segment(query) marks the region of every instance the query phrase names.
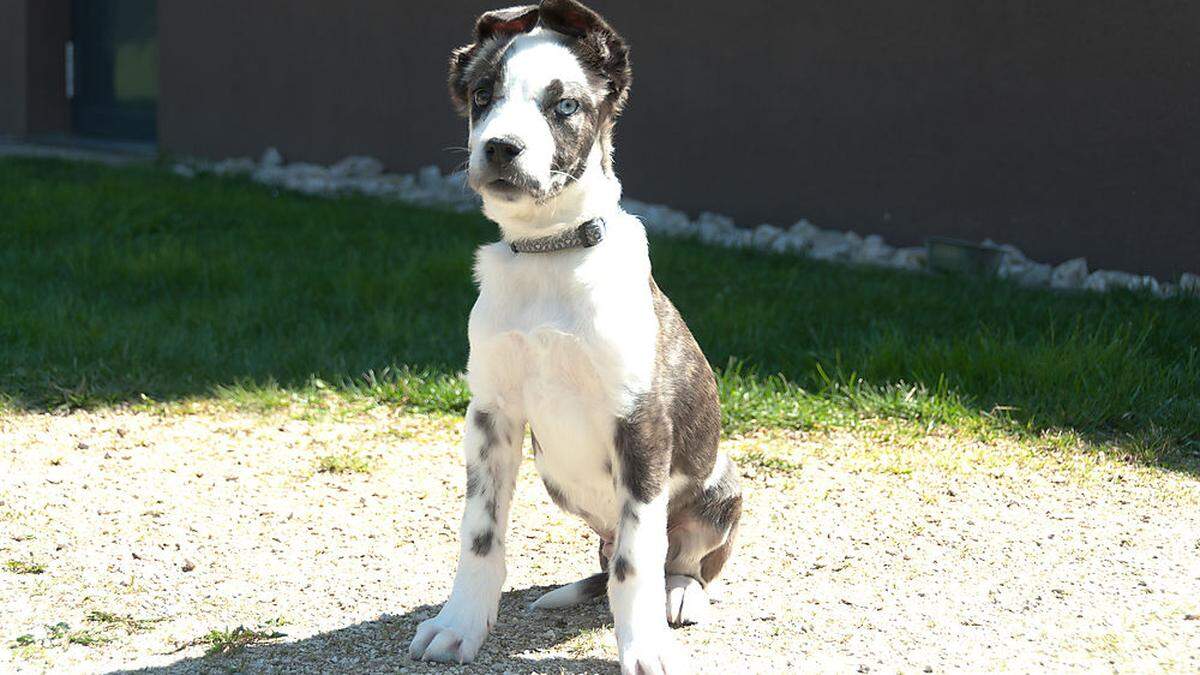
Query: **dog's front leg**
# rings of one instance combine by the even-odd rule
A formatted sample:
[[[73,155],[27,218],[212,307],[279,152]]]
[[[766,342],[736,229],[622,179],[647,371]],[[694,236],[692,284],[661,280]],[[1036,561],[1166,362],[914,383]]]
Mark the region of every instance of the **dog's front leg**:
[[[420,623],[408,652],[412,658],[432,661],[466,663],[472,660],[496,620],[500,595],[505,576],[504,545],[507,519],[519,463],[524,423],[497,410],[473,402],[468,410],[464,447],[467,470],[466,504],[460,532],[461,546],[459,565],[450,596],[437,616]]]
[[[664,609],[666,600],[664,567],[668,548],[667,525],[669,495],[670,421],[656,409],[644,404],[636,415],[618,423],[615,446],[618,494],[622,504],[614,548],[609,568],[609,598],[614,621],[622,673],[633,675],[677,674],[688,670],[687,660],[667,625]]]

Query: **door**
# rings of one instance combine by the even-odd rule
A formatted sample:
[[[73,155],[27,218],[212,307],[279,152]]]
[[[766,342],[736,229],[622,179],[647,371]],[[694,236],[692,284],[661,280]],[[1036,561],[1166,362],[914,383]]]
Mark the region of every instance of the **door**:
[[[72,0],[73,81],[68,84],[72,90],[72,128],[77,135],[153,143],[157,138],[158,59],[156,0]]]

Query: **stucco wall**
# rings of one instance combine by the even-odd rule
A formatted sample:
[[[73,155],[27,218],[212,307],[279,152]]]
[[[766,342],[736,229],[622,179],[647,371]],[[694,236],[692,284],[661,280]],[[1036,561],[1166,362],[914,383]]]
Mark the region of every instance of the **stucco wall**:
[[[0,0],[0,135],[20,135],[26,133],[26,76],[27,72],[26,55],[26,0]]]
[[[71,38],[70,5],[69,0],[29,0],[27,12],[28,23],[27,74],[27,99],[28,131],[32,133],[65,132],[69,130],[70,105],[65,92],[65,44]]]

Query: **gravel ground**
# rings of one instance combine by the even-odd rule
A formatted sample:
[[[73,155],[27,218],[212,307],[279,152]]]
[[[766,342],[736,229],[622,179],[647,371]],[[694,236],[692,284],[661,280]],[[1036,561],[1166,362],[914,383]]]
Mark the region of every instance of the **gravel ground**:
[[[462,426],[453,420],[395,416],[383,410],[340,416],[255,415],[207,410],[199,414],[113,412],[7,415],[0,427],[0,671],[327,672],[614,672],[615,643],[604,601],[562,613],[532,614],[523,608],[546,588],[593,572],[596,546],[587,529],[554,509],[527,462],[509,536],[509,575],[498,625],[473,666],[437,669],[403,656],[413,629],[446,595],[453,572],[463,473],[456,443]],[[742,460],[747,496],[739,547],[714,591],[714,621],[677,631],[700,672],[1051,670],[1200,670],[1200,485],[1194,475],[1096,461],[1081,469],[1063,462],[946,463],[946,457],[1019,457],[1008,448],[932,437],[890,448],[870,434],[827,433],[738,439],[727,444]],[[205,635],[239,626],[285,635],[206,657]],[[365,472],[319,472],[321,457],[338,466],[354,464]],[[907,463],[877,461],[886,456],[917,458]]]

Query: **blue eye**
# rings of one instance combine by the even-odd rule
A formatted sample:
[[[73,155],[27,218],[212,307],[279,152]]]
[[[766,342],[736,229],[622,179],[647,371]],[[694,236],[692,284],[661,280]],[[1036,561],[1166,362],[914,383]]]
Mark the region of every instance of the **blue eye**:
[[[559,101],[556,107],[556,112],[565,117],[570,116],[577,112],[580,106],[578,100],[569,98],[564,98]]]

